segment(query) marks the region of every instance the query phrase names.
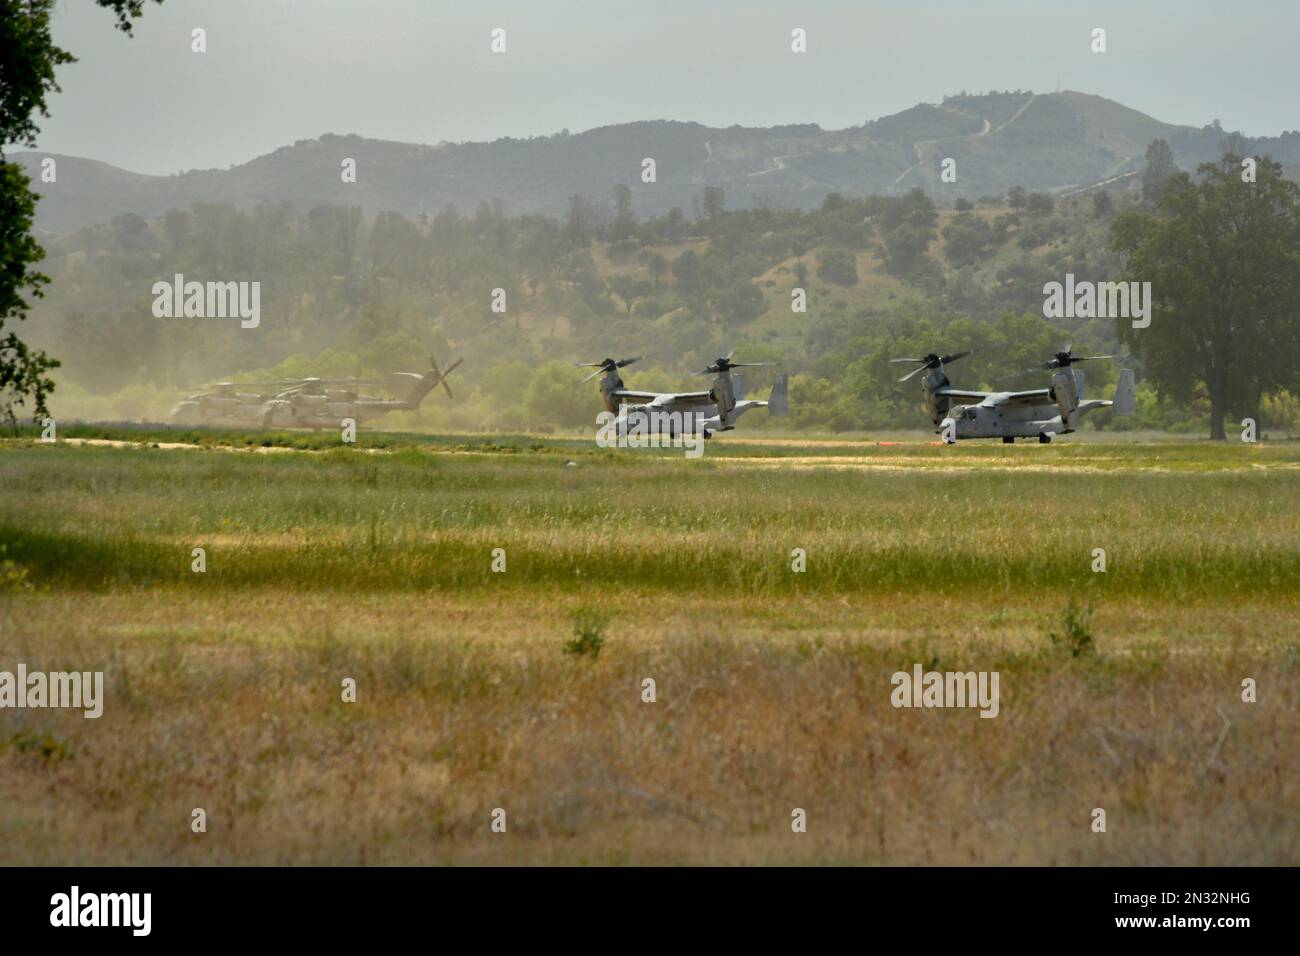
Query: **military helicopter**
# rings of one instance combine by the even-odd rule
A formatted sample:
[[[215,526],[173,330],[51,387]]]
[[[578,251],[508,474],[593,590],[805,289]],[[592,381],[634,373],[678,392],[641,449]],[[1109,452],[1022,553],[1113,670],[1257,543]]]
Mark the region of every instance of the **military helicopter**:
[[[1133,415],[1135,411],[1135,381],[1132,369],[1121,370],[1113,400],[1084,400],[1083,373],[1073,368],[1076,363],[1108,359],[1113,356],[1076,356],[1068,345],[1050,360],[1025,372],[1053,370],[1050,387],[1020,391],[985,392],[953,388],[946,374],[944,366],[970,354],[968,350],[941,356],[933,352],[922,358],[894,358],[891,363],[915,363],[920,366],[899,379],[904,382],[923,372],[922,389],[928,411],[937,430],[948,441],[976,438],[1001,438],[1004,444],[1014,443],[1016,438],[1037,438],[1040,443],[1050,443],[1054,435],[1074,432],[1082,416],[1093,409],[1113,406],[1118,415]],[[943,426],[950,420],[954,425],[947,435]]]
[[[777,376],[767,401],[744,399],[731,373],[736,368],[773,366],[771,362],[747,363],[733,362],[734,350],[696,374],[716,376],[709,391],[662,393],[627,389],[618,371],[644,357],[619,359],[607,358],[599,362],[580,363],[579,367],[596,368],[583,382],[602,376],[599,387],[606,411],[618,416],[616,426],[621,430],[626,429],[629,414],[672,413],[678,422],[687,417],[694,424],[683,429],[701,432],[706,439],[718,432],[733,430],[739,417],[754,408],[767,407],[774,416],[788,413],[788,375]],[[676,428],[672,418],[665,418],[671,430]]]
[[[424,373],[393,372],[390,381],[363,381],[356,379],[329,380],[313,377],[264,383],[218,383],[209,391],[189,396],[172,408],[172,420],[179,424],[200,424],[323,429],[338,428],[345,418],[358,422],[397,410],[415,410],[435,387],[441,385],[450,399],[454,397],[445,378],[462,363],[459,359],[443,372],[431,357],[432,371]],[[404,398],[386,398],[360,394],[359,389],[371,386],[393,391],[400,380],[411,381],[411,386]]]

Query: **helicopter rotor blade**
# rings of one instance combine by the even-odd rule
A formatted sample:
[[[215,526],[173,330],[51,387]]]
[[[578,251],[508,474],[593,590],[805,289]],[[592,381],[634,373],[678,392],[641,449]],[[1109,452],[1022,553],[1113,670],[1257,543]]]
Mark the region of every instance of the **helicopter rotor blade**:
[[[447,368],[445,372],[441,372],[439,382],[446,393],[449,399],[454,400],[454,396],[450,387],[446,379],[463,361],[463,359],[458,359]],[[435,363],[434,368],[438,368]]]

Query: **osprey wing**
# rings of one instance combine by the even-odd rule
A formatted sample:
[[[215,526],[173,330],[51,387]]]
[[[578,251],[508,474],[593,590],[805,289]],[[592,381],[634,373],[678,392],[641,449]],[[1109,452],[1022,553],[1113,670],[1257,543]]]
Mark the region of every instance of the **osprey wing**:
[[[713,405],[715,401],[708,390],[701,392],[673,393],[664,393],[657,396],[648,404],[652,407],[661,407],[688,408]]]
[[[955,388],[948,386],[944,386],[934,391],[933,395],[950,398],[965,404],[981,402],[993,393]]]
[[[675,408],[679,409],[714,405],[715,400],[709,391],[678,393],[663,393],[618,389],[609,394],[630,404],[641,405],[654,408]]]
[[[611,395],[628,400],[636,404],[644,404],[659,398],[661,393],[649,391],[640,391],[624,389],[616,389],[610,393]]]
[[[1054,400],[1049,389],[1046,388],[1012,392],[986,393],[981,404],[988,406],[1010,407],[1017,406],[1038,406],[1052,404]]]

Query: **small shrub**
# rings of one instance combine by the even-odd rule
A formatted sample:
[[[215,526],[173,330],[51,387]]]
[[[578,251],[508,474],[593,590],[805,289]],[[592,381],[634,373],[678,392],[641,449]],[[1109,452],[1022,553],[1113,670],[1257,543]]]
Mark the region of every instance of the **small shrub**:
[[[8,740],[7,745],[24,754],[35,754],[50,762],[72,759],[73,755],[72,747],[65,741],[60,740],[49,733],[23,732],[13,736]]]
[[[28,579],[28,570],[13,560],[6,557],[7,547],[0,544],[0,593],[6,593],[33,590],[33,585]]]
[[[582,610],[574,616],[574,639],[565,642],[564,653],[582,656],[590,655],[593,659],[597,657],[605,642],[604,633],[609,618],[599,612],[591,610]]]
[[[1047,632],[1047,639],[1057,651],[1066,653],[1073,658],[1089,657],[1096,653],[1094,637],[1088,626],[1088,622],[1093,612],[1091,607],[1086,606],[1080,607],[1072,597],[1061,615],[1061,626],[1059,632],[1055,630]]]

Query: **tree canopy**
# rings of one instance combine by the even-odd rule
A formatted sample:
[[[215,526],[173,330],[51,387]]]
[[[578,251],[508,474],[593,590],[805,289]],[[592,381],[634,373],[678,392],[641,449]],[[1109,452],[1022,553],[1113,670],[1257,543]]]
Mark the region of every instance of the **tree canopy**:
[[[1200,165],[1195,181],[1186,173],[1174,174],[1164,184],[1154,212],[1124,212],[1112,223],[1112,245],[1127,257],[1125,279],[1152,283],[1153,314],[1148,328],[1133,328],[1129,319],[1118,320],[1119,339],[1144,361],[1147,376],[1158,388],[1185,402],[1204,390],[1211,404],[1210,437],[1223,440],[1225,414],[1259,418],[1262,394],[1268,390],[1295,387],[1300,360],[1300,185],[1283,178],[1281,165],[1266,158],[1257,159],[1255,182],[1245,181],[1242,158],[1228,153],[1220,162]]]
[[[24,320],[30,306],[29,297],[40,297],[49,278],[34,268],[45,254],[30,232],[37,198],[20,166],[5,161],[0,152],[0,415],[16,424],[16,408],[31,402],[34,419],[47,414],[46,397],[55,388],[48,373],[60,363],[40,351],[31,350],[12,328],[6,333],[5,324]],[[55,0],[0,0],[0,150],[6,142],[35,147],[38,132],[37,117],[48,117],[46,96],[58,90],[56,67],[75,61],[75,56],[53,44],[49,19]],[[115,14],[117,28],[130,34],[133,19],[141,16],[146,0],[95,0]]]

